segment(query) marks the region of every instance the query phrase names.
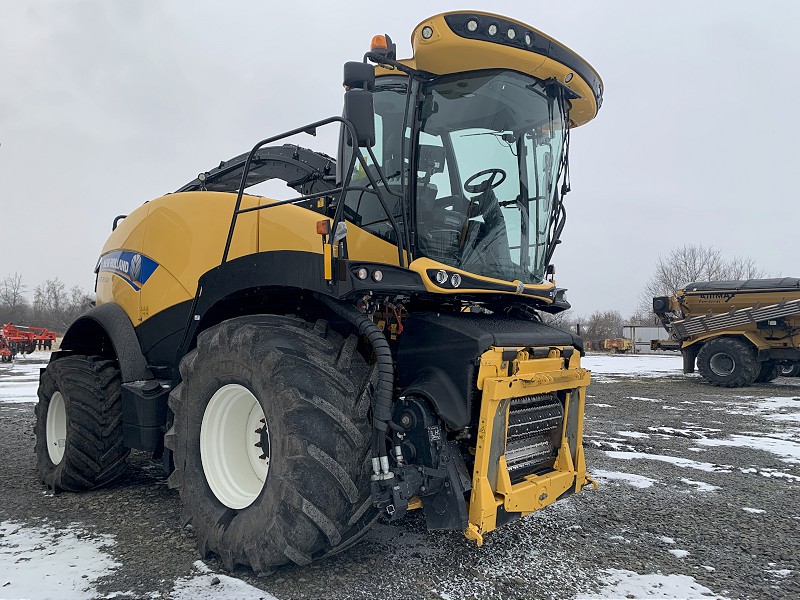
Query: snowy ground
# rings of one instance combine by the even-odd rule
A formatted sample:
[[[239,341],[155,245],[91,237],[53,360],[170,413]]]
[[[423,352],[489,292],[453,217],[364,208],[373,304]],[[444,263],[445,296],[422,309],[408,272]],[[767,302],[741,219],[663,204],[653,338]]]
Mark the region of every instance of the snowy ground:
[[[203,599],[384,598],[789,598],[800,598],[800,379],[778,379],[774,385],[731,390],[714,389],[699,378],[682,375],[679,356],[588,355],[583,364],[594,372],[587,405],[586,436],[587,462],[601,489],[583,493],[491,534],[480,550],[456,534],[426,532],[419,514],[400,524],[380,525],[355,549],[306,568],[288,567],[265,579],[245,570],[226,576],[217,561],[197,561],[191,531],[180,527],[178,496],[166,488],[158,466],[141,456],[133,456],[130,478],[112,489],[82,494],[47,495],[36,479],[30,430],[38,376],[49,355],[42,352],[0,367],[0,449],[8,458],[0,467],[0,598],[148,598]]]

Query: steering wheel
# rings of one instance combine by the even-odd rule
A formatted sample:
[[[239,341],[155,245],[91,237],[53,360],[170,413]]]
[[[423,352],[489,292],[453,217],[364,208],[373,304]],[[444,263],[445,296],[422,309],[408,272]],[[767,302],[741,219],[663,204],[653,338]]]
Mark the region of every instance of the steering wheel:
[[[484,192],[488,189],[492,189],[502,184],[506,178],[506,172],[498,168],[490,168],[476,173],[471,176],[465,181],[464,186],[465,191],[475,194]],[[477,184],[473,184],[473,181],[487,175],[491,175],[487,179]],[[500,176],[499,180],[495,182],[496,176]]]

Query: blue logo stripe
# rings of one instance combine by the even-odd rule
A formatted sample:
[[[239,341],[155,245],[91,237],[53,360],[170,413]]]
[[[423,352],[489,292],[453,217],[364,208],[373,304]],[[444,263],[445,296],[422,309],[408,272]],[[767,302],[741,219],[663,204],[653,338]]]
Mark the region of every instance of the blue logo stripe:
[[[123,250],[115,250],[102,255],[99,260],[98,267],[98,272],[108,272],[121,278],[138,292],[159,266],[157,262],[148,257],[136,252]]]

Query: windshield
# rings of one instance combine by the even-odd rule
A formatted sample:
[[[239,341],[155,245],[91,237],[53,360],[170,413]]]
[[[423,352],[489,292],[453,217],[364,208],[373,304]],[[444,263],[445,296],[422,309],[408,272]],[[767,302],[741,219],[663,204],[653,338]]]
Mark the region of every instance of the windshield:
[[[533,283],[543,282],[550,225],[557,205],[557,184],[564,146],[565,117],[561,101],[547,91],[539,79],[508,71],[484,72],[439,78],[426,87],[422,107],[417,164],[417,242],[420,252],[431,259],[484,276]]]

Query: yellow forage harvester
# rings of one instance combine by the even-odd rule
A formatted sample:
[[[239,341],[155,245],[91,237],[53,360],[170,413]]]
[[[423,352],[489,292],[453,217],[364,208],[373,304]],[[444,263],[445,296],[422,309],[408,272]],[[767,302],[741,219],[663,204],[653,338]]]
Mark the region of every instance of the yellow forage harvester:
[[[555,286],[552,258],[565,222],[570,130],[594,118],[602,102],[603,82],[587,62],[565,46],[522,22],[488,13],[456,11],[427,18],[412,32],[413,57],[399,60],[390,36],[376,36],[361,61],[345,63],[343,114],[260,140],[248,153],[222,162],[171,194],[152,200],[118,219],[97,263],[97,306],[73,323],[40,379],[36,453],[41,479],[51,488],[78,491],[103,485],[122,474],[131,447],[162,456],[203,555],[217,554],[229,569],[242,564],[264,573],[288,562],[302,564],[354,545],[378,518],[399,519],[410,509],[422,509],[429,529],[459,530],[479,544],[493,529],[576,493],[589,484],[582,445],[585,393],[591,374],[581,367],[582,339],[543,323],[539,315],[568,309],[565,290]],[[328,126],[340,129],[336,158],[283,141]],[[270,178],[285,181],[297,196],[279,201],[247,192]]]

